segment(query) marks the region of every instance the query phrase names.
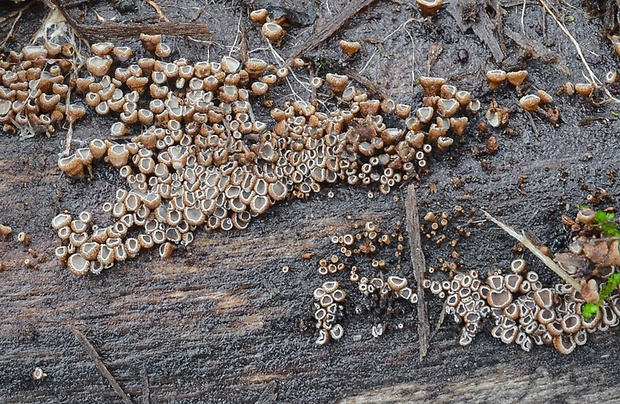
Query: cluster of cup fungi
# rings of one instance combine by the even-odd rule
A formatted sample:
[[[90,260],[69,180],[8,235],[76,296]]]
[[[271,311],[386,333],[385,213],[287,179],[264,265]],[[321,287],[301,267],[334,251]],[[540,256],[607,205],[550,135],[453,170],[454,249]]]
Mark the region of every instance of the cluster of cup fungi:
[[[477,334],[486,329],[484,324],[490,324],[491,335],[506,344],[515,344],[527,352],[540,345],[550,345],[563,354],[569,354],[587,342],[588,334],[598,331],[605,331],[620,324],[620,296],[618,288],[620,275],[613,272],[620,264],[620,243],[617,238],[601,232],[601,219],[595,220],[597,212],[583,207],[574,219],[564,217],[563,222],[572,228],[575,235],[567,251],[553,255],[553,260],[582,286],[578,289],[564,282],[548,287],[543,285],[537,272],[529,268],[524,259],[515,259],[510,266],[510,271],[493,270],[482,280],[477,270],[450,270],[451,279],[439,280],[424,279],[422,286],[443,301],[443,309],[461,328],[459,344],[463,346],[469,345]],[[332,242],[340,247],[340,253],[319,260],[319,273],[325,275],[347,270],[355,289],[366,298],[374,298],[374,302],[386,307],[401,299],[414,304],[418,302],[414,283],[401,274],[395,275],[380,257],[386,247],[395,239],[402,241],[402,235],[397,231],[393,234],[382,234],[377,224],[369,222],[356,233],[332,236]],[[324,317],[323,305],[317,303],[314,310],[320,335],[315,343],[322,345],[330,340],[330,334],[321,321]],[[350,264],[346,260],[355,259],[360,255],[372,260],[372,265]],[[373,325],[372,335],[377,338],[385,329],[385,322]],[[344,298],[348,296],[342,291],[337,319],[343,317]],[[588,312],[586,305],[596,303],[596,310]],[[319,300],[324,294],[318,288],[314,298]],[[399,243],[395,249],[397,257],[404,247]],[[375,270],[372,277],[366,274],[367,266]],[[339,323],[337,335],[339,340],[343,330]],[[614,222],[611,227],[618,233],[617,226]],[[608,285],[613,278],[615,283]]]
[[[307,88],[323,91],[336,100],[337,108],[322,111],[317,99],[288,101],[268,111],[274,122],[264,122],[254,117],[253,106],[269,98],[272,88],[305,68],[305,61],[296,58],[291,67],[277,67],[262,59],[250,58],[243,63],[227,55],[216,61],[170,60],[171,49],[159,35],[141,35],[144,57],[137,57],[131,48],[106,42],[93,44],[80,76],[69,81],[63,74],[75,68],[70,52],[55,44],[29,45],[3,61],[0,118],[5,125],[28,126],[76,121],[91,108],[96,114],[118,117],[106,137],[92,139],[89,144],[59,158],[58,167],[69,177],[80,179],[87,177],[94,163],[102,160],[113,166],[128,183],[102,209],[112,216],[112,223],[102,227],[93,222],[93,212],[61,213],[51,221],[63,244],[55,253],[74,274],[97,273],[155,246],[163,258],[170,255],[177,245],[190,245],[196,227],[227,230],[246,228],[252,218],[267,211],[271,205],[290,197],[303,198],[338,180],[353,185],[372,185],[387,195],[394,186],[427,170],[427,162],[435,154],[446,150],[463,135],[470,117],[480,109],[480,102],[440,78],[420,78],[426,94],[419,109],[387,99],[374,99],[354,85],[346,75],[330,73],[309,80]],[[275,22],[264,21],[261,29],[267,38],[278,29]]]
[[[86,109],[79,104],[69,102],[71,90],[70,75],[75,66],[73,58],[75,51],[73,45],[66,43],[61,45],[47,42],[43,45],[30,45],[23,47],[20,52],[11,51],[6,58],[0,59],[0,123],[4,132],[8,133],[17,132],[24,138],[31,137],[39,133],[50,134],[54,132],[55,128],[66,122],[73,123],[85,115]]]
[[[370,310],[375,311],[380,320],[373,324],[371,334],[375,337],[380,337],[389,326],[386,314],[398,311],[392,309],[397,305],[417,304],[418,297],[408,280],[400,274],[400,264],[393,265],[390,260],[376,258],[384,256],[388,248],[393,251],[394,259],[399,261],[404,248],[402,242],[405,238],[400,231],[400,223],[397,223],[396,229],[392,232],[383,231],[377,223],[369,221],[362,225],[356,224],[353,232],[331,236],[331,243],[340,249],[332,255],[318,259],[318,271],[320,275],[329,276],[339,273],[348,273],[349,279],[358,293],[363,297],[363,303],[358,304],[355,309],[357,314]],[[319,333],[316,343],[321,346],[332,340],[339,340],[344,334],[344,328],[338,323],[335,335],[330,326],[334,320],[344,317],[345,298],[348,296],[344,290],[338,289],[340,285],[335,281],[327,281],[314,292],[315,303],[314,308],[314,316]],[[334,302],[339,303],[333,306],[331,320],[326,323],[326,313],[330,314],[325,304]],[[325,297],[330,291],[334,291],[330,297]]]
[[[426,285],[432,293],[444,298],[446,314],[453,315],[455,323],[462,325],[459,343],[464,346],[469,344],[480,330],[483,319],[490,318],[493,325],[491,332],[492,336],[507,344],[515,343],[528,352],[536,345],[552,345],[562,354],[569,354],[578,346],[586,343],[588,333],[598,330],[603,330],[618,324],[618,316],[612,309],[612,305],[602,311],[608,315],[599,315],[590,321],[586,321],[581,314],[581,305],[586,302],[571,286],[561,283],[552,288],[544,288],[539,280],[537,272],[528,269],[524,259],[518,259],[511,262],[511,273],[489,275],[484,283],[479,279],[477,271],[471,271],[466,274],[458,273],[449,281],[434,281],[426,280]]]
[[[241,62],[227,55],[216,61],[171,60],[172,49],[157,35],[141,35],[143,57],[136,56],[133,49],[108,42],[93,44],[84,69],[80,69],[73,44],[48,41],[40,45],[29,45],[0,58],[0,120],[4,132],[19,132],[24,138],[39,133],[49,134],[67,122],[70,127],[91,109],[97,114],[118,116],[105,139],[92,139],[89,144],[59,158],[58,167],[70,178],[85,179],[95,162],[102,160],[115,167],[128,186],[102,207],[114,222],[102,228],[93,222],[92,212],[60,213],[51,222],[63,244],[55,254],[76,275],[94,274],[156,246],[162,258],[170,256],[177,245],[191,244],[196,228],[229,230],[246,228],[251,219],[267,211],[273,204],[288,198],[304,198],[337,180],[353,185],[376,185],[386,195],[394,186],[427,170],[427,163],[432,155],[446,150],[464,135],[469,120],[482,106],[468,91],[460,90],[438,77],[420,77],[424,95],[420,108],[394,102],[391,98],[375,99],[356,87],[346,75],[332,73],[309,79],[306,88],[317,94],[320,90],[335,102],[336,108],[322,110],[317,99],[287,101],[269,110],[272,123],[256,119],[252,108],[270,98],[273,88],[308,67],[303,59],[295,59],[290,67],[278,67],[256,57]],[[527,270],[523,259],[512,262],[512,274],[490,275],[483,284],[476,271],[455,274],[451,281],[425,281],[424,286],[445,300],[445,310],[463,327],[460,343],[467,346],[489,316],[494,323],[492,335],[506,343],[517,343],[527,352],[533,345],[550,344],[564,354],[587,342],[587,333],[616,326],[620,317],[620,299],[617,294],[600,304],[601,309],[586,321],[580,313],[586,299],[571,286],[560,284],[553,288],[543,288],[535,272]],[[371,267],[381,271],[379,276],[365,277],[356,266],[350,267],[350,279],[363,296],[380,303],[400,300],[415,304],[418,296],[405,276],[384,275],[385,261],[373,258]],[[314,291],[319,346],[342,337],[345,329],[337,322],[343,315],[345,293],[336,281],[328,281]],[[358,254],[371,254],[398,239],[397,257],[402,249],[400,233],[381,234],[377,226],[369,221],[359,233],[334,237],[345,259]],[[270,42],[277,43],[286,32],[263,9],[251,13],[251,19],[261,25],[261,33]],[[486,73],[491,90],[507,82],[519,88],[527,77],[527,71],[509,72],[493,70]],[[519,102],[523,109],[551,115],[540,107],[552,102],[552,97],[542,89],[523,96]],[[600,254],[583,235],[574,252],[593,263],[612,267],[620,262],[589,257],[588,252]],[[487,121],[494,127],[505,125],[508,113],[494,102],[486,112]],[[318,262],[321,275],[341,271],[347,267],[336,255]],[[567,84],[562,92],[590,97],[595,89],[594,84]],[[417,0],[424,14],[433,15],[443,2]],[[359,42],[340,41],[341,50],[351,57],[359,50]],[[618,255],[618,243],[598,242]],[[384,324],[373,325],[373,336],[382,335]],[[608,74],[608,83],[617,78]],[[576,219],[588,227],[586,219]]]

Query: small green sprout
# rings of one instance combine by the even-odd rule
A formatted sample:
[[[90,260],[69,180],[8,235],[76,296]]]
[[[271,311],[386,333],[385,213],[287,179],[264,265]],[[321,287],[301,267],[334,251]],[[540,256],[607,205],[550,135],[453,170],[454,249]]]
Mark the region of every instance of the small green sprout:
[[[582,310],[582,315],[585,320],[588,321],[593,317],[595,316],[598,311],[599,311],[600,307],[598,304],[590,303],[585,303],[582,307],[581,312]]]
[[[610,296],[613,291],[617,289],[620,284],[620,272],[616,272],[609,276],[607,281],[604,285],[599,294],[599,298],[597,303],[587,303],[582,306],[582,315],[586,321],[589,321],[599,310],[601,306]]]
[[[613,110],[610,111],[610,112],[612,116],[616,117],[620,117],[620,112]]]
[[[566,17],[566,21],[570,23],[575,23],[576,19],[575,16],[571,15],[569,15]]]
[[[317,71],[318,72],[325,71],[329,71],[331,68],[331,64],[329,60],[325,59],[320,59],[315,62],[315,67]]]
[[[596,222],[596,226],[605,236],[610,237],[620,237],[620,231],[618,228],[618,223],[614,221],[615,217],[615,213],[611,212],[606,212],[599,209],[595,215],[594,221]]]

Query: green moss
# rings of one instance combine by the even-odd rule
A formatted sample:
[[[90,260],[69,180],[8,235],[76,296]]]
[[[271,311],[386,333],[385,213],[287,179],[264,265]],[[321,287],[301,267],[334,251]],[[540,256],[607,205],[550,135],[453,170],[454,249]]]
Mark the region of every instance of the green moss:
[[[600,308],[601,307],[597,304],[589,303],[585,303],[582,307],[581,312],[582,310],[582,315],[585,320],[589,320],[596,315]]]
[[[615,217],[615,213],[611,212],[607,212],[599,209],[596,213],[594,219],[596,226],[605,236],[610,237],[620,237],[620,232],[617,221],[614,221]]]
[[[598,311],[604,302],[609,299],[612,292],[617,289],[620,284],[620,272],[616,272],[609,276],[607,282],[603,286],[599,294],[599,298],[597,303],[587,303],[582,306],[582,315],[586,320],[590,320]]]

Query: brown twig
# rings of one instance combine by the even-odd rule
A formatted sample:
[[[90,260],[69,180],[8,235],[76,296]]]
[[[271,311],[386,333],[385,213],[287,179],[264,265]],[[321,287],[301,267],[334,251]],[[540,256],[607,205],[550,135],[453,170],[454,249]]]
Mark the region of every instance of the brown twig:
[[[17,14],[9,31],[2,42],[0,42],[0,48],[4,47],[5,43],[6,44],[13,34],[15,27],[17,23],[20,19],[22,15],[24,9],[20,9]]]
[[[109,40],[111,38],[126,38],[137,37],[142,33],[151,35],[158,34],[176,36],[207,36],[212,34],[206,24],[187,23],[179,22],[162,22],[151,24],[120,24],[108,22],[93,25],[83,24],[79,23],[69,15],[58,0],[52,0],[55,6],[58,7],[68,23],[80,36],[89,41]]]
[[[5,22],[15,17],[19,14],[20,15],[25,11],[29,9],[32,5],[36,3],[37,2],[29,2],[19,9],[12,12],[8,15],[0,20],[0,26],[3,26]]]
[[[147,4],[154,8],[158,15],[161,21],[167,22],[171,22],[170,21],[161,9],[161,7],[153,0],[147,0]]]
[[[365,77],[354,70],[349,68],[345,68],[344,71],[345,74],[365,87],[372,92],[376,93],[378,95],[383,99],[389,97],[388,92],[384,88],[373,81]]]
[[[417,305],[418,321],[418,330],[420,345],[419,355],[421,360],[427,353],[429,345],[429,331],[430,329],[427,310],[425,301],[423,284],[426,267],[425,259],[421,244],[418,207],[415,189],[413,185],[408,185],[405,202],[406,222],[406,228],[409,238],[411,261],[415,278],[417,283],[417,289],[418,301]]]
[[[125,38],[138,37],[142,33],[151,35],[158,34],[176,36],[207,36],[213,34],[205,24],[186,23],[174,22],[164,22],[146,25],[140,24],[119,24],[107,22],[95,25],[75,24],[74,29],[87,40],[92,41],[104,40],[111,38]]]
[[[526,111],[529,118],[529,121],[535,134],[536,134],[537,138],[540,138],[540,133],[535,122],[533,118],[533,115],[528,111]]]
[[[294,58],[298,57],[303,53],[312,50],[320,45],[337,31],[349,20],[364,8],[368,6],[376,0],[354,0],[349,3],[334,17],[319,26],[317,23],[315,30],[308,40],[294,50],[285,65],[287,67],[291,65]]]
[[[109,371],[101,359],[98,353],[82,332],[75,327],[71,327],[71,331],[94,363],[99,372],[106,378],[116,393],[121,399],[122,402],[126,404],[132,404],[132,403],[128,396],[124,392],[114,377]]]

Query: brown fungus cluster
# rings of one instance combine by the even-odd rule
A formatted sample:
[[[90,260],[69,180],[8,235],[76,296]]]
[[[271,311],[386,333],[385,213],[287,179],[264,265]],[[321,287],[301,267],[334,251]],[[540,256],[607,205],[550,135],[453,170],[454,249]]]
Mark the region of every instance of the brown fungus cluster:
[[[523,258],[512,261],[510,273],[502,275],[498,274],[489,275],[484,284],[479,280],[477,271],[471,271],[467,274],[458,273],[449,281],[434,281],[426,280],[423,286],[444,300],[445,314],[453,315],[455,323],[463,325],[459,344],[467,346],[481,329],[482,320],[489,318],[493,325],[491,331],[492,336],[507,344],[515,343],[528,352],[536,345],[552,345],[560,353],[571,354],[577,346],[584,345],[587,341],[587,335],[595,331],[604,331],[619,324],[620,320],[620,297],[617,293],[608,301],[603,303],[600,310],[590,319],[584,319],[581,312],[586,300],[570,285],[558,284],[551,288],[543,287],[536,272],[528,269]]]
[[[396,222],[396,229],[392,232],[384,232],[377,223],[369,221],[362,225],[357,224],[353,227],[356,231],[340,235],[331,235],[332,245],[340,247],[339,251],[318,260],[318,270],[321,275],[336,275],[343,271],[348,271],[350,280],[354,288],[351,292],[355,315],[368,311],[373,312],[377,319],[371,329],[371,335],[376,338],[394,325],[389,321],[406,306],[417,303],[418,297],[414,287],[406,277],[400,274],[400,264],[390,263],[389,250],[393,250],[394,259],[400,260],[403,249],[403,236],[400,230],[400,223]],[[344,317],[344,299],[347,294],[337,281],[328,281],[314,291],[314,316],[319,333],[316,343],[321,346],[331,340],[337,340],[344,332],[344,328],[334,321]],[[397,328],[401,329],[404,324],[398,323]],[[334,334],[333,327],[337,327]]]
[[[347,76],[329,73],[323,78],[315,77],[308,83],[316,92],[325,82],[338,103],[337,109],[321,111],[317,99],[288,101],[268,111],[273,122],[258,120],[253,111],[256,101],[265,101],[272,89],[305,64],[296,62],[292,68],[278,68],[261,59],[251,58],[243,63],[227,55],[216,61],[161,60],[170,54],[158,35],[141,35],[144,49],[155,57],[134,58],[132,49],[107,43],[92,44],[92,54],[85,63],[88,74],[75,80],[75,91],[98,114],[118,117],[105,138],[91,140],[87,146],[59,159],[59,168],[70,177],[85,178],[95,162],[102,160],[113,166],[128,183],[102,209],[113,217],[114,222],[103,229],[94,224],[83,227],[56,226],[68,216],[70,222],[78,221],[64,212],[53,223],[64,245],[57,254],[74,273],[98,272],[152,247],[158,247],[161,257],[169,256],[177,244],[187,245],[192,242],[196,228],[231,230],[245,228],[252,218],[265,212],[275,203],[291,197],[304,198],[339,180],[352,185],[373,185],[386,194],[396,185],[425,171],[434,150],[444,151],[463,135],[470,115],[479,109],[479,103],[467,91],[460,91],[438,78],[422,78],[426,95],[420,108],[395,103],[392,99],[374,99],[353,85]]]
[[[0,123],[4,132],[9,133],[18,133],[23,138],[28,138],[40,133],[49,135],[66,120],[71,123],[81,118],[87,112],[83,106],[69,102],[72,88],[70,77],[75,65],[73,58],[75,51],[74,46],[68,43],[62,45],[49,42],[42,45],[29,45],[22,48],[20,52],[12,51],[0,58]]]
[[[336,281],[327,281],[320,287],[316,289],[313,294],[316,301],[314,305],[315,309],[314,316],[317,322],[316,326],[319,331],[319,336],[316,341],[316,345],[324,345],[330,340],[339,340],[344,334],[344,328],[337,322],[343,315],[343,303],[346,298],[346,292],[339,288],[339,283]]]
[[[445,312],[449,315],[453,315],[454,319],[457,324],[463,324],[459,343],[464,346],[470,344],[474,337],[481,329],[482,320],[489,316],[490,308],[485,301],[488,294],[489,288],[480,281],[477,271],[473,270],[466,274],[458,273],[450,280],[441,281],[425,279],[423,286],[434,294],[445,300]]]

